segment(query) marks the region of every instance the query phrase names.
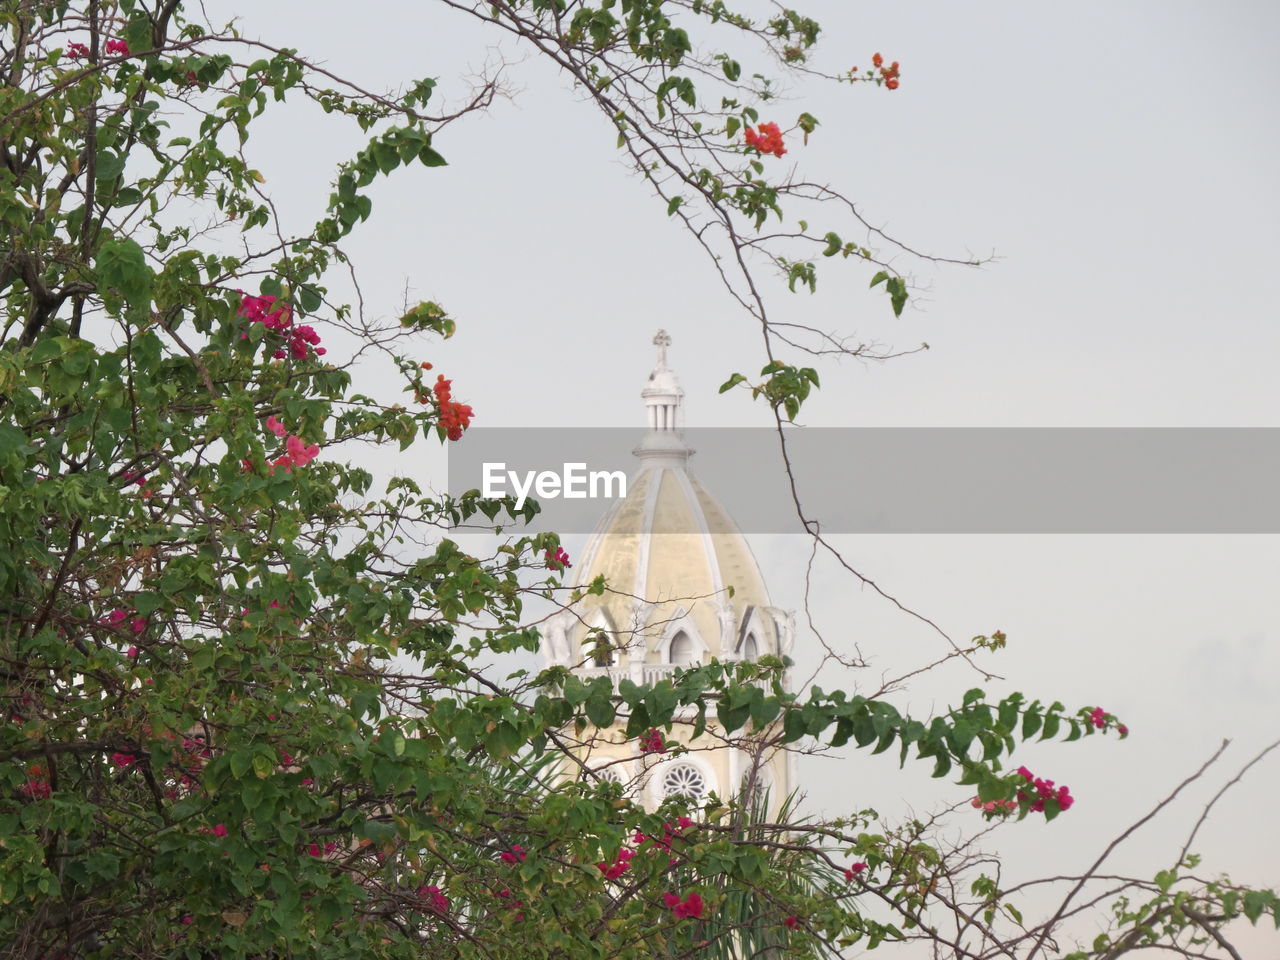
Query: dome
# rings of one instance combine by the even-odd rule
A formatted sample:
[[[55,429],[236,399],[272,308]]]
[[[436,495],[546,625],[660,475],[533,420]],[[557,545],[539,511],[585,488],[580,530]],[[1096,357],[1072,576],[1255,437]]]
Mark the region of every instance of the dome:
[[[764,580],[748,544],[730,516],[698,480],[689,466],[695,454],[683,438],[683,389],[665,361],[670,338],[662,330],[653,340],[659,351],[657,365],[642,391],[649,429],[633,452],[639,461],[627,485],[628,495],[604,516],[575,562],[576,584],[584,587],[603,575],[607,589],[602,596],[591,596],[551,620],[544,631],[544,651],[550,663],[565,665],[584,675],[629,676],[637,682],[655,682],[681,665],[789,652],[793,630],[792,616],[771,606]]]

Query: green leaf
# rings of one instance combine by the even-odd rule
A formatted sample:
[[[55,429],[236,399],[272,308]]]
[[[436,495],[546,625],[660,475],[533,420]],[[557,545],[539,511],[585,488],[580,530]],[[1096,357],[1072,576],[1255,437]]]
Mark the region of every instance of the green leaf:
[[[588,718],[594,725],[600,728],[607,728],[614,722],[615,712],[611,699],[607,696],[594,695],[587,700],[585,707]]]
[[[734,373],[728,380],[719,387],[719,393],[723,394],[738,384],[746,382],[746,377],[740,373]]]
[[[100,281],[109,287],[114,287],[133,306],[140,307],[148,305],[154,277],[148,265],[142,248],[130,237],[108,239],[99,249],[95,264],[96,271]]]
[[[429,146],[424,145],[419,152],[418,157],[419,161],[424,165],[428,167],[437,167],[447,165],[446,159]]]
[[[104,149],[97,152],[95,160],[95,178],[99,181],[110,181],[120,176],[124,169],[125,163],[125,157],[113,151]]]

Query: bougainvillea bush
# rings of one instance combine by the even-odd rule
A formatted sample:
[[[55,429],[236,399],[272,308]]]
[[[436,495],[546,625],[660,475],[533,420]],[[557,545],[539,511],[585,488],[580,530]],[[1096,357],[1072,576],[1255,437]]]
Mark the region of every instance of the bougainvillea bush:
[[[554,535],[521,536],[513,503],[428,496],[405,479],[377,488],[356,453],[361,446],[455,443],[483,410],[484,384],[458,384],[424,358],[455,323],[436,302],[420,303],[383,328],[329,296],[344,237],[374,213],[366,188],[381,176],[426,177],[445,161],[452,120],[488,103],[489,86],[458,107],[441,106],[428,77],[381,96],[312,66],[302,54],[202,22],[198,5],[171,0],[1,3],[0,294],[4,299],[0,400],[0,954],[11,957],[550,957],[819,956],[922,936],[967,955],[1043,956],[1053,925],[1003,927],[1002,891],[969,861],[950,863],[916,823],[887,829],[866,812],[819,824],[790,813],[771,825],[748,803],[670,804],[647,814],[612,783],[562,776],[562,733],[622,717],[644,752],[680,750],[677,709],[716,719],[741,742],[855,744],[959,779],[958,803],[974,823],[1059,816],[1075,801],[1070,789],[1008,761],[1020,740],[1125,735],[1106,710],[962,693],[951,711],[916,721],[882,697],[782,692],[779,662],[694,668],[653,688],[587,684],[559,672],[495,679],[478,666],[500,653],[538,646],[523,604],[530,595],[574,602],[562,583],[571,560]],[[503,1],[467,9],[553,58],[615,122],[623,149],[676,222],[736,254],[744,284],[752,257],[781,268],[793,286],[812,286],[822,256],[866,267],[900,312],[907,283],[871,250],[806,225],[772,246],[755,231],[786,203],[825,199],[771,167],[818,125],[807,113],[788,124],[753,75],[688,32],[735,30],[781,67],[803,65],[818,24],[788,9],[752,22],[720,5],[659,0],[565,4]],[[253,133],[268,102],[308,98],[366,136],[302,229],[280,223],[253,162]],[[1091,948],[1100,956],[1127,935],[1208,938],[1229,916],[1276,911],[1272,894],[1185,878],[1132,882],[1115,939]],[[818,374],[772,357],[753,388],[779,418],[794,417]],[[440,528],[462,520],[499,522],[516,531],[490,558],[466,555]],[[351,390],[351,366],[370,349],[399,373],[403,393],[369,398]],[[874,56],[875,70],[836,77],[878,95],[899,85],[899,67]],[[753,293],[738,302],[767,322],[764,302]]]

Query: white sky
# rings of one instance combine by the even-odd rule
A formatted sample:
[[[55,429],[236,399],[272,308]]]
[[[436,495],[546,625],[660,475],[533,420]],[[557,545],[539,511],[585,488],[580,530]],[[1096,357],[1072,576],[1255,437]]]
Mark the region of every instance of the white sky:
[[[804,422],[840,426],[1280,426],[1275,366],[1280,356],[1280,194],[1278,129],[1280,5],[1268,2],[895,3],[801,3],[827,27],[818,61],[832,67],[866,66],[875,50],[902,62],[902,89],[801,89],[777,110],[785,126],[804,108],[820,118],[818,134],[786,155],[807,177],[843,186],[868,216],[919,248],[946,255],[995,252],[999,261],[980,270],[912,268],[929,295],[896,321],[861,273],[822,277],[816,297],[771,289],[776,316],[906,347],[927,340],[931,351],[881,366],[829,366]],[[671,331],[691,426],[763,425],[765,409],[714,391],[729,373],[761,366],[758,335],[722,292],[700,253],[620,164],[611,128],[540,62],[511,68],[515,97],[438,138],[449,168],[402,172],[376,185],[373,219],[348,242],[371,313],[394,315],[407,282],[416,297],[440,300],[461,323],[457,337],[426,352],[485,426],[624,426],[640,423],[639,389],[653,361],[648,339],[659,325]],[[1018,760],[1071,787],[1080,802],[1051,827],[1029,823],[1001,834],[999,845],[1015,864],[1038,873],[1078,869],[1229,736],[1236,740],[1227,762],[1122,863],[1147,876],[1164,867],[1212,789],[1280,731],[1274,681],[1280,670],[1280,537],[878,537],[842,538],[859,568],[960,638],[1003,628],[1012,644],[990,667],[1028,694],[1115,711],[1135,731],[1129,741],[1030,747]],[[244,32],[294,47],[374,89],[433,74],[447,97],[462,97],[459,75],[518,49],[427,3],[362,4],[291,0],[255,5],[219,0],[210,11],[243,9]],[[300,226],[318,215],[335,163],[355,149],[318,110],[274,108],[257,157],[280,210]],[[1280,832],[1274,828],[1280,757],[1273,757],[1224,800],[1198,841],[1206,874],[1224,870],[1243,881],[1280,887]],[[940,654],[935,638],[827,570],[817,580],[815,613],[829,639],[858,643],[882,671]],[[928,782],[926,766],[900,776],[887,758],[856,757],[803,767],[813,804],[832,812],[874,804],[888,815],[958,797],[961,788]],[[776,604],[799,607],[805,543],[776,537],[754,541]],[[911,691],[916,710],[945,706],[978,680],[958,668]],[[387,467],[438,478],[443,455],[425,448]],[[1250,934],[1245,957],[1277,956],[1280,937]],[[817,658],[801,638],[800,672]],[[870,681],[824,676],[825,686]]]

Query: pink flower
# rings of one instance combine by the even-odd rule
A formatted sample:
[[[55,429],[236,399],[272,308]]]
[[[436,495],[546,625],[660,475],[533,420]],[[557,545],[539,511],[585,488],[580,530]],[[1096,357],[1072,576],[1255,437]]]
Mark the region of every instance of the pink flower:
[[[629,869],[634,852],[626,848],[622,848],[613,864],[601,863],[597,864],[598,869],[603,873],[605,878],[609,880],[617,879]]]
[[[798,927],[800,923],[799,917],[792,915],[784,919],[784,925],[790,929],[794,929]]]
[[[1129,728],[1124,724],[1118,724],[1117,731],[1121,737],[1126,737],[1129,733]]]
[[[122,609],[118,609],[110,613],[107,617],[100,621],[101,625],[114,626],[127,619],[129,615],[128,611]]]
[[[675,893],[668,892],[663,895],[664,904],[673,911],[676,919],[683,919],[687,917],[698,918],[702,916],[703,908],[703,901],[697,893],[691,893],[683,900]]]
[[[187,915],[182,918],[181,923],[184,925],[190,925],[195,921],[192,915]]]
[[[436,913],[447,914],[451,905],[449,898],[443,894],[439,887],[434,885],[423,885],[418,888],[417,893],[419,899],[427,902],[428,907]]]
[[[510,889],[503,889],[496,894],[499,898],[511,900],[510,907],[518,910],[515,916],[516,921],[522,921],[525,915],[517,909],[523,906],[523,902],[519,900],[513,899]]]
[[[1028,781],[1033,781],[1034,776],[1029,769],[1024,766],[1020,766],[1017,771],[1018,774]]]
[[[139,649],[135,646],[130,646],[126,652],[126,656],[131,659],[136,659],[139,654]]]
[[[278,437],[283,437],[287,431],[285,427],[274,415],[270,415],[265,419],[265,424],[268,429]]]
[[[144,618],[135,618],[130,621],[129,628],[133,634],[138,635],[144,632],[147,626],[147,620]]]
[[[304,466],[319,455],[320,449],[315,443],[307,447],[300,438],[295,435],[291,435],[286,442],[286,450],[294,466]]]
[[[549,569],[558,570],[566,569],[572,567],[569,556],[563,547],[557,547],[554,553],[549,550],[545,553],[546,565]]]
[[[117,39],[107,40],[105,46],[105,50],[108,55],[130,56],[131,52],[126,41]]]
[[[845,869],[844,874],[846,880],[852,880],[861,873],[866,870],[867,866],[866,862],[857,862]]]
[[[1090,714],[1089,718],[1094,727],[1101,730],[1105,725],[1105,711],[1100,707],[1096,707]]]
[[[68,55],[74,59],[87,59],[90,55],[90,51],[89,47],[82,43],[78,42],[71,42],[68,46]]]
[[[656,728],[649,728],[644,735],[640,738],[639,747],[641,753],[665,753],[666,747],[662,735]]]
[[[128,768],[137,762],[136,756],[130,753],[118,752],[113,752],[110,758],[113,764],[122,768]]]
[[[514,864],[526,860],[527,855],[521,846],[517,844],[512,846],[509,851],[505,851],[500,854],[500,859],[503,863]]]

